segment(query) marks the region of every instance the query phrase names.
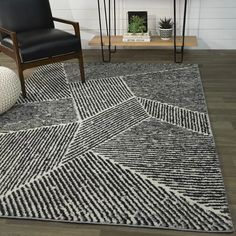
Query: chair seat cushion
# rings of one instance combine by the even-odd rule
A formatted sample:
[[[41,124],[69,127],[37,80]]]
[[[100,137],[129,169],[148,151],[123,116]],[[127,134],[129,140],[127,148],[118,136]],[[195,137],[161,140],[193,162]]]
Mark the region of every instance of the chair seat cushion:
[[[18,39],[22,62],[25,62],[37,60],[74,52],[79,52],[81,49],[79,39],[75,36],[71,34],[64,31],[52,28],[53,29],[43,29],[25,32],[21,33],[17,33],[17,37]],[[7,37],[2,40],[2,44],[8,47],[12,47],[12,41]]]

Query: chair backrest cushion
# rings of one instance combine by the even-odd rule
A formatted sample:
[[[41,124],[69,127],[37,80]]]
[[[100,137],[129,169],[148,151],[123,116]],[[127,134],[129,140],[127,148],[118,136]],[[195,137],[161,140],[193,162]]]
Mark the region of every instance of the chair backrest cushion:
[[[0,26],[9,30],[17,32],[22,32],[39,29],[48,28],[54,28],[54,24],[52,18],[51,8],[50,7],[49,0],[0,0]]]

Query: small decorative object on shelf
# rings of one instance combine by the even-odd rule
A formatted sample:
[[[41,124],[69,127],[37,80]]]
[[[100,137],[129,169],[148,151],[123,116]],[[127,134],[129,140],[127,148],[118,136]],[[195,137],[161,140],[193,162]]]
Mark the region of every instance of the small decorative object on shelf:
[[[134,33],[136,34],[131,33],[127,33],[123,35],[123,42],[150,42],[151,40],[150,34],[148,33]]]
[[[151,40],[150,34],[149,33],[147,29],[147,12],[128,12],[128,20],[129,18],[128,25],[128,33],[125,33],[123,36],[123,42],[150,42]]]
[[[166,18],[166,17],[162,19],[160,19],[159,26],[160,36],[162,40],[170,40],[172,36],[173,27],[173,23],[171,18]]]

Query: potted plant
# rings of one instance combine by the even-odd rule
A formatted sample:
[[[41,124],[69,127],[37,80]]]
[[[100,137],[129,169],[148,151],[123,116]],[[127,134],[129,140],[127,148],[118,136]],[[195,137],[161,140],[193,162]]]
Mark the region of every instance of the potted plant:
[[[173,22],[171,18],[166,18],[166,17],[162,19],[160,19],[159,26],[160,36],[162,40],[170,40],[172,36],[173,26]]]
[[[145,22],[144,18],[140,17],[136,15],[132,16],[132,17],[128,27],[128,32],[134,34],[140,33],[143,34],[146,30]]]
[[[123,42],[150,42],[150,36],[148,32],[147,33],[147,28],[145,25],[146,22],[144,18],[137,15],[135,15],[131,17],[128,27],[128,33],[124,34],[123,37]]]

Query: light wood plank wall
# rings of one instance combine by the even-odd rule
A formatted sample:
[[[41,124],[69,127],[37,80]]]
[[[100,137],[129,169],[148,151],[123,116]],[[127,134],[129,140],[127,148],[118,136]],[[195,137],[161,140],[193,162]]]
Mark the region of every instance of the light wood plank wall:
[[[199,40],[199,44],[198,49],[236,49],[236,0],[189,0],[186,31],[187,35],[196,35]],[[97,6],[97,0],[50,0],[51,5],[54,16],[79,21],[81,26],[83,44],[84,48],[90,48],[88,45],[88,41],[95,35],[99,33]],[[148,11],[149,29],[152,33],[157,33],[157,22],[162,17],[173,17],[173,10],[172,6],[173,0],[117,0],[117,23],[118,33],[121,34],[127,30],[127,11],[143,10]],[[181,29],[183,7],[178,7],[177,11],[178,21],[177,26],[179,32]],[[58,25],[59,28],[66,30],[71,31],[71,28],[64,25]],[[178,6],[183,6],[183,0],[177,0]]]

